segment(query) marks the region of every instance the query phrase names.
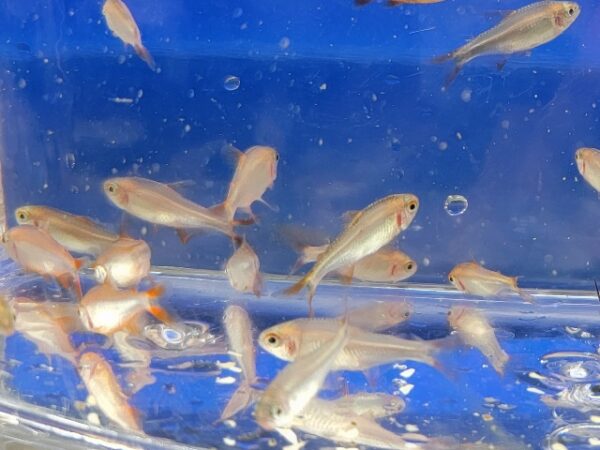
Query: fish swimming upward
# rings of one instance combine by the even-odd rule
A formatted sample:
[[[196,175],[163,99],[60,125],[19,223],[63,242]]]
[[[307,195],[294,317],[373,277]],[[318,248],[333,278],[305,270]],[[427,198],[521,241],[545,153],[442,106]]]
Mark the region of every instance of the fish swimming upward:
[[[549,42],[556,38],[572,25],[580,13],[580,7],[576,2],[556,1],[542,1],[528,5],[509,14],[498,25],[474,38],[466,44],[454,51],[436,58],[434,62],[439,63],[451,60],[455,61],[455,68],[447,80],[446,85],[450,85],[465,64],[479,56],[496,54],[505,55],[527,51]]]

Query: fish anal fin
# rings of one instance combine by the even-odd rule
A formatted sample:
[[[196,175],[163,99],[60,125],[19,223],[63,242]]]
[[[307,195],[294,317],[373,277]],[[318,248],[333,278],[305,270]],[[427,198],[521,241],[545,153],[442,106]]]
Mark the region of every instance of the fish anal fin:
[[[485,15],[488,19],[501,19],[503,20],[510,16],[516,12],[516,10],[512,9],[499,9],[497,10],[491,10],[486,12]]]
[[[498,71],[502,71],[506,65],[507,63],[507,59],[503,59],[499,61],[498,61],[496,65]]]

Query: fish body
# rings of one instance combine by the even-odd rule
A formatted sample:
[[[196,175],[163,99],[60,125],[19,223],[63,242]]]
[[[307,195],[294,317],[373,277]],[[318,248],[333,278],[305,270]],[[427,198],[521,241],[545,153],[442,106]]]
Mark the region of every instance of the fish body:
[[[411,194],[396,194],[383,198],[357,213],[339,236],[330,244],[325,252],[321,254],[312,268],[300,281],[284,292],[288,296],[296,293],[308,285],[310,303],[319,282],[329,273],[354,264],[361,259],[377,251],[387,244],[410,225],[418,210],[419,205],[418,198]]]
[[[377,366],[403,360],[415,360],[435,367],[439,366],[434,356],[441,350],[445,340],[429,341],[408,340],[393,336],[368,332],[353,326],[348,326],[348,342],[337,355],[331,366],[331,370],[364,370]],[[258,339],[259,344],[263,349],[281,359],[288,361],[294,361],[316,351],[328,342],[334,337],[339,326],[339,319],[316,319],[297,319],[279,324],[265,330],[261,333]]]
[[[501,347],[495,335],[494,330],[482,313],[474,309],[460,306],[455,306],[450,309],[448,321],[451,327],[458,332],[458,334],[465,343],[480,350],[483,355],[488,359],[496,371],[503,376],[505,366],[509,359],[508,355]]]
[[[248,242],[244,239],[241,245],[236,249],[234,253],[227,262],[225,270],[231,285],[234,289],[240,292],[254,293],[259,298],[261,294],[262,284],[262,277],[260,273],[260,263],[258,257]]]
[[[386,301],[382,302],[377,302],[368,306],[348,311],[348,320],[349,324],[366,331],[382,331],[393,327],[409,319],[413,309],[411,305],[404,301]]]
[[[331,339],[315,351],[299,357],[280,371],[273,381],[269,384],[259,400],[255,410],[255,419],[260,426],[268,430],[276,428],[289,428],[292,424],[295,417],[302,413],[304,409],[317,394],[339,353],[344,347],[348,339],[348,326],[346,322],[342,324],[338,323],[337,331]]]
[[[140,282],[149,275],[151,263],[151,249],[145,241],[128,238],[121,238],[115,242],[98,257],[93,265],[95,278],[98,283],[110,283],[113,287],[124,288],[137,287]]]
[[[592,148],[581,148],[576,151],[575,157],[578,170],[581,175],[586,181],[590,185],[598,192],[600,193],[600,150]]]
[[[339,414],[346,415],[356,415],[368,417],[375,419],[395,415],[403,411],[406,405],[402,398],[383,393],[372,393],[363,392],[345,396],[329,402],[331,407]]]
[[[519,295],[525,300],[530,302],[533,300],[532,296],[521,290],[517,285],[518,277],[512,277],[506,276],[498,272],[487,269],[474,262],[468,262],[459,264],[453,268],[448,277],[449,281],[458,289],[468,294],[486,297],[492,297],[508,292],[514,292]]]
[[[118,290],[107,284],[94,287],[88,291],[79,304],[79,310],[82,322],[89,331],[104,334],[110,334],[127,328],[138,315],[145,311],[149,312],[162,321],[170,321],[168,315],[161,307],[156,304],[156,299],[164,293],[164,288],[158,285],[145,292],[140,292],[133,290]]]
[[[340,275],[367,282],[396,283],[408,279],[416,273],[418,267],[416,262],[407,255],[399,250],[389,249],[382,249],[361,259],[351,266],[337,270]]]
[[[112,33],[126,44],[132,46],[140,58],[147,63],[149,67],[153,70],[155,69],[155,63],[151,55],[142,43],[141,34],[138,26],[134,18],[126,4],[121,0],[106,0],[103,6],[102,11],[108,26]]]
[[[139,433],[143,432],[138,411],[129,404],[129,400],[123,391],[110,365],[99,353],[87,352],[82,354],[79,360],[79,373],[88,391],[96,400],[97,406],[108,419],[124,429]]]
[[[52,208],[43,206],[28,205],[17,208],[15,212],[15,218],[20,225],[33,225],[46,231],[61,245],[69,251],[82,254],[97,256],[119,239],[118,235],[108,231],[87,217],[75,215]]]
[[[504,18],[498,25],[474,38],[466,44],[445,56],[438,58],[436,62],[442,62],[451,59],[455,61],[456,67],[449,82],[456,76],[462,67],[470,61],[479,56],[495,54],[510,54],[527,51],[553,40],[566,30],[575,20],[579,16],[580,8],[577,3],[566,1],[542,1],[528,5],[513,12]]]
[[[15,327],[15,313],[8,299],[4,294],[0,294],[0,334],[7,336],[11,335],[14,331]]]
[[[40,275],[54,277],[66,289],[74,289],[79,299],[82,293],[78,271],[84,262],[74,259],[48,232],[31,225],[20,225],[7,230],[2,237],[2,242],[9,256],[18,263],[27,271],[36,273]]]
[[[279,159],[278,153],[274,148],[266,146],[253,146],[244,152],[231,148],[231,151],[235,153],[237,161],[236,169],[232,180],[230,184],[226,199],[221,206],[224,216],[227,221],[233,221],[236,211],[240,209],[254,218],[251,208],[252,204],[257,201],[265,203],[262,197],[267,189],[272,189],[274,182],[277,177],[277,167]]]
[[[151,223],[178,229],[182,241],[186,242],[185,230],[199,230],[220,232],[232,238],[237,238],[233,228],[233,223],[227,221],[212,211],[185,198],[168,185],[139,177],[110,178],[104,182],[103,189],[108,198],[119,208],[134,216]]]

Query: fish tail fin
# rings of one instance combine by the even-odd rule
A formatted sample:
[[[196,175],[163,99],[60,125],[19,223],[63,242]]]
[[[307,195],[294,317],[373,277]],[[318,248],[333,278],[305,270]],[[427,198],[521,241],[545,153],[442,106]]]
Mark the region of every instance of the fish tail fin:
[[[143,46],[144,45],[140,43],[135,45],[134,44],[134,49],[138,56],[148,65],[151,70],[155,71],[156,69],[156,65],[154,60],[152,56],[148,50]]]
[[[155,300],[158,298],[163,296],[165,292],[165,288],[164,285],[158,284],[154,286],[153,286],[148,290],[146,292],[150,300]]]
[[[441,64],[451,60],[455,59],[455,52],[450,52],[440,55],[439,55],[433,58],[432,61],[435,64]]]
[[[232,395],[226,406],[223,410],[219,419],[217,422],[221,422],[230,418],[239,412],[247,408],[256,401],[257,397],[253,388],[249,384],[247,380],[244,380]]]
[[[446,78],[444,86],[445,89],[448,89],[460,72],[467,61],[462,59],[457,55],[456,50],[436,57],[431,61],[435,64],[440,64],[453,60],[455,64],[452,71]]]
[[[170,315],[163,307],[158,304],[158,299],[165,294],[165,289],[163,285],[158,284],[150,288],[146,293],[149,301],[148,312],[154,316],[155,318],[164,323],[171,323],[174,321]]]
[[[69,291],[73,290],[75,293],[78,301],[82,298],[82,289],[80,279],[77,273],[66,273],[57,277],[57,280],[61,287]]]
[[[75,267],[78,271],[83,268],[84,268],[89,265],[90,261],[87,257],[83,257],[81,258],[75,259]]]

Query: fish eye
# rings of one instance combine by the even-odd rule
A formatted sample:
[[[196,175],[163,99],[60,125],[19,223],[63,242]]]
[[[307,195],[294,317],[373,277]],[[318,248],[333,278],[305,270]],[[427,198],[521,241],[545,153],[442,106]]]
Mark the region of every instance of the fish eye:
[[[17,216],[18,220],[25,221],[27,218],[27,214],[26,212],[22,210],[18,210],[17,212]]]
[[[407,318],[410,316],[410,312],[406,311],[404,314],[404,317]]]
[[[107,189],[110,193],[114,193],[116,190],[116,186],[112,183],[108,185]]]
[[[276,151],[275,156],[275,160],[278,161],[279,161],[280,157],[278,153]]]
[[[573,15],[575,11],[574,12],[574,8],[570,8],[568,12],[569,16],[572,16]]]
[[[410,211],[414,211],[416,209],[417,205],[415,201],[413,201],[409,203],[408,208]]]
[[[283,412],[282,408],[278,406],[274,406],[272,409],[273,418],[274,417],[278,417],[282,415],[283,413]]]
[[[455,282],[454,281],[454,277],[453,276],[449,276],[449,278],[448,278],[451,283]]]
[[[274,334],[269,334],[266,339],[267,342],[271,345],[275,346],[279,346],[279,338]]]
[[[408,263],[407,262],[406,269],[408,270],[412,270],[413,268],[413,263],[412,261]]]

